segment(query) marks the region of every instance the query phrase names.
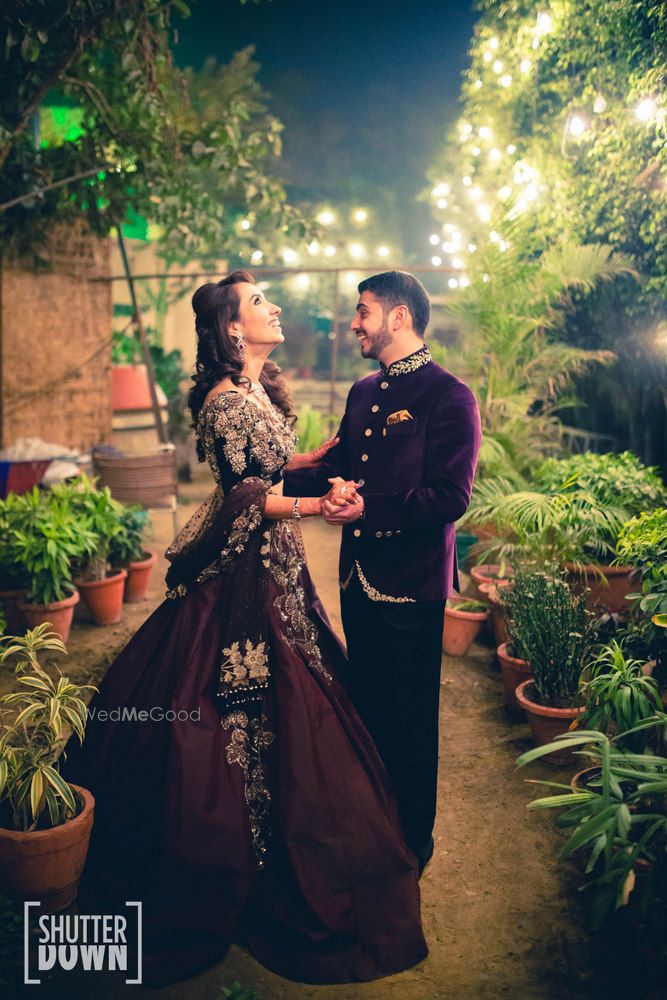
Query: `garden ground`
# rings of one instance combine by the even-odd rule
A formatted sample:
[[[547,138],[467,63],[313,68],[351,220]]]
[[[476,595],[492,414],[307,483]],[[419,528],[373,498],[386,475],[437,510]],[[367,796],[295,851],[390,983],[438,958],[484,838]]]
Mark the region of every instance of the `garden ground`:
[[[542,764],[517,773],[514,759],[531,745],[528,726],[508,719],[502,707],[500,675],[494,670],[491,640],[484,637],[465,659],[444,658],[441,686],[441,761],[435,854],[421,881],[423,923],[431,954],[414,969],[374,983],[333,986],[296,985],[268,972],[236,945],[216,967],[184,983],[150,992],[163,1000],[221,1000],[223,988],[237,981],[256,990],[263,1000],[485,1000],[596,1000],[605,996],[625,1000],[646,996],[628,959],[626,939],[592,938],[586,927],[586,902],[576,891],[579,873],[574,867],[556,860],[563,835],[554,829],[550,814],[526,812],[526,803],[542,790],[523,779],[569,780],[570,773]],[[127,606],[123,624],[102,629],[84,623],[83,611],[70,639],[66,672],[80,680],[100,680],[114,656],[164,594],[162,559],[146,604]],[[340,631],[337,582],[337,531],[318,521],[306,521],[303,528],[311,573],[336,630]],[[130,993],[120,976],[83,973],[44,983],[37,995],[80,1000],[115,1000]],[[209,478],[203,474],[183,491],[188,502],[178,512],[181,525],[210,487]],[[157,515],[154,546],[161,554],[169,540],[170,518]],[[2,668],[0,688],[6,690],[12,685],[11,672]],[[653,1000],[667,994],[653,992]]]

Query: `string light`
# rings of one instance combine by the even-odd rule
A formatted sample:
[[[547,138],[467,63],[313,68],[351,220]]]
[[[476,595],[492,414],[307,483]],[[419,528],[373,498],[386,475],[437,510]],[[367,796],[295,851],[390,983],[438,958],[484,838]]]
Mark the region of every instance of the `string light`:
[[[295,279],[295,285],[298,290],[302,291],[306,291],[310,286],[311,280],[308,274],[298,274]]]
[[[254,250],[251,255],[251,262],[256,264],[261,262],[263,258],[263,252],[260,250]]]
[[[453,289],[458,287],[459,281],[455,278],[450,278],[448,282],[449,287]]]
[[[352,243],[349,247],[349,252],[352,257],[356,259],[359,259],[365,256],[365,249],[361,244],[357,243]]]
[[[493,58],[493,53],[487,50],[488,51],[485,51],[483,57],[485,62],[491,62]]]
[[[512,191],[510,185],[505,185],[498,190],[498,196],[501,201],[507,201],[511,195]]]
[[[437,206],[439,209],[443,209],[447,208],[448,203],[446,198],[439,198],[437,202]]]
[[[336,247],[332,245],[327,245],[324,250],[325,256],[331,258],[336,254]]]
[[[241,221],[240,226],[242,230],[246,231],[250,229],[251,225],[251,224],[250,220],[246,218]]]
[[[471,152],[473,156],[479,156],[481,152],[481,150],[479,147],[475,146],[476,147],[472,147]]]
[[[298,262],[298,254],[294,250],[289,248],[285,248],[282,252],[283,261],[287,264],[292,264]]]
[[[319,242],[315,240],[310,243],[307,248],[310,255],[317,255],[320,251],[320,246]]]
[[[327,226],[333,225],[336,220],[335,214],[329,209],[323,209],[316,217],[317,221],[322,225]]]
[[[511,155],[515,153],[516,151],[516,146],[513,144],[511,144],[507,146],[507,153]]]
[[[458,257],[452,257],[452,265],[455,269],[460,270],[464,267],[463,261]]]
[[[646,122],[651,120],[656,115],[657,109],[657,103],[651,98],[645,98],[636,106],[634,112],[636,117],[639,121]]]
[[[489,157],[491,161],[496,162],[500,160],[502,156],[501,151],[497,148],[493,147],[489,153]]]
[[[483,86],[483,82],[481,79],[477,79],[474,84],[475,89],[479,89]]]
[[[503,63],[499,60],[495,60],[492,67],[493,71],[497,74],[501,73],[503,69]]]
[[[463,177],[462,182],[464,186],[469,186],[472,184],[472,180],[470,176],[468,175],[467,175]]]
[[[354,285],[358,284],[358,277],[356,273],[352,272],[347,272],[344,279],[346,283],[350,285]]]
[[[434,246],[439,244],[440,240],[440,239],[439,235],[434,233],[429,238],[429,240],[430,244]]]
[[[450,191],[449,185],[445,183],[440,183],[433,188],[432,193],[435,198],[438,198],[449,195]],[[471,125],[467,127],[471,129]]]
[[[607,102],[603,95],[597,95],[594,101],[593,109],[596,114],[600,114],[604,112],[607,106]]]
[[[489,45],[491,49],[496,50],[499,48],[499,41],[497,37],[492,37],[489,41]]]
[[[377,248],[377,253],[379,257],[384,258],[388,257],[390,252],[389,247],[383,245]]]
[[[532,63],[530,59],[524,58],[520,64],[520,69],[521,73],[525,75],[529,73],[532,67]]]
[[[482,222],[488,222],[491,216],[491,212],[487,206],[483,204],[477,205],[477,214]]]
[[[477,248],[475,244],[473,243],[469,243],[467,248],[469,253],[473,253],[475,252]]]
[[[584,134],[588,127],[586,119],[580,114],[572,114],[569,121],[568,130],[573,137],[579,137]]]
[[[359,208],[353,212],[353,218],[355,222],[359,223],[363,223],[367,221],[368,215],[367,210]]]
[[[480,138],[485,139],[490,139],[492,136],[492,129],[488,126],[481,126],[478,131]]]
[[[433,266],[438,267],[442,265],[442,261],[441,257],[437,256],[433,256],[431,259],[431,262]]]
[[[542,12],[538,13],[535,31],[538,36],[541,36],[550,32],[553,28],[553,22],[549,12]]]
[[[459,280],[459,283],[460,287],[465,287],[469,286],[470,282],[469,278],[466,276],[461,276]]]
[[[469,188],[468,194],[471,198],[476,201],[480,199],[482,195],[482,192],[480,188],[476,186]]]
[[[512,75],[507,74],[500,77],[499,81],[501,85],[505,88],[509,88],[512,83]]]

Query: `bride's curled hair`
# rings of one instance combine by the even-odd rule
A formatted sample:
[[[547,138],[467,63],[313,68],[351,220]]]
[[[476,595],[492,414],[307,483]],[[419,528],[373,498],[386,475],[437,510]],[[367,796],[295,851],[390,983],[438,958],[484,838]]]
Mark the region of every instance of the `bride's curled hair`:
[[[242,374],[244,358],[235,338],[228,333],[229,324],[239,319],[239,308],[240,300],[236,286],[241,283],[255,283],[254,275],[244,270],[235,270],[219,282],[204,284],[195,291],[192,300],[197,338],[197,352],[192,386],[188,395],[187,404],[191,413],[193,427],[196,431],[200,410],[209,391],[224,378],[229,378],[235,386],[250,385],[250,379]],[[278,366],[272,361],[266,359],[260,375],[260,382],[271,400],[287,418],[293,421],[295,417],[287,388]],[[197,436],[196,444],[199,461],[205,461],[204,449]]]

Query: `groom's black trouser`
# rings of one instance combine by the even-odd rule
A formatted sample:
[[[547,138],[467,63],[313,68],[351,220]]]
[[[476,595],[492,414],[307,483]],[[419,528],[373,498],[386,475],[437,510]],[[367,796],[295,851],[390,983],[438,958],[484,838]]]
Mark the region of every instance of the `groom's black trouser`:
[[[349,657],[348,688],[351,699],[376,745],[394,786],[407,843],[417,856],[423,853],[431,837],[436,811],[438,753],[438,716],[444,601],[424,601],[412,603],[373,602],[364,592],[355,573],[346,590],[341,593],[341,610]]]

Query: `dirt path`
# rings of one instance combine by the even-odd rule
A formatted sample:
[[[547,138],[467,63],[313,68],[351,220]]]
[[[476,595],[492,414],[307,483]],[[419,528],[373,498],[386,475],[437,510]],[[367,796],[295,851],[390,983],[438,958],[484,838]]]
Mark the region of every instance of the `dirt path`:
[[[500,678],[493,668],[491,642],[476,646],[466,659],[443,658],[441,690],[441,762],[435,855],[421,882],[423,922],[431,955],[412,970],[374,983],[316,987],[288,982],[263,969],[243,950],[235,946],[217,967],[185,983],[150,992],[166,1000],[220,1000],[222,988],[236,981],[255,988],[263,1000],[475,1000],[574,1000],[613,996],[629,1000],[629,993],[612,990],[601,971],[604,965],[585,928],[585,908],[576,892],[577,872],[556,860],[562,835],[555,831],[550,816],[525,812],[536,787],[524,784],[525,777],[567,780],[569,774],[544,766],[516,774],[514,758],[530,745],[527,725],[509,722],[502,709]],[[100,677],[114,654],[160,599],[164,588],[159,573],[152,588],[150,603],[131,609],[123,625],[113,629],[80,628],[73,632],[67,671],[80,676]],[[340,629],[337,582],[337,532],[318,522],[305,522],[304,534],[311,572],[335,628]],[[131,988],[115,978],[81,974],[63,983],[42,987],[42,995],[109,1000],[129,995]],[[156,545],[163,548],[170,526],[165,520]],[[203,491],[199,483],[188,490],[193,499]],[[2,676],[0,687],[10,684],[10,678]],[[181,525],[190,511],[182,509]]]

